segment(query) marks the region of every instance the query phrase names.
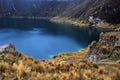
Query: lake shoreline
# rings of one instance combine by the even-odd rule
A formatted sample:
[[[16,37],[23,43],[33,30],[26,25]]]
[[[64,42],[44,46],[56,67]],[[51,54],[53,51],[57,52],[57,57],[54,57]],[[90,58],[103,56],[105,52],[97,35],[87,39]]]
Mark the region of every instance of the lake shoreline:
[[[80,27],[80,26],[76,26],[69,31],[77,32],[78,29],[79,29],[79,27],[81,28],[84,28],[82,31],[79,31],[80,33],[79,34],[78,37],[80,37],[81,32],[85,29],[85,28],[91,31],[93,30],[93,31],[95,32],[95,31],[99,31],[100,30],[100,32],[104,32],[104,28],[99,28],[99,27],[89,27],[90,26]],[[36,19],[38,22],[37,24],[40,23],[40,21],[38,21],[39,19],[49,19],[47,17],[37,17],[32,19]],[[20,18],[21,19],[21,18],[24,18],[28,20],[32,20],[30,16],[29,19],[24,17],[12,17],[14,19],[14,18],[18,18],[19,19]],[[53,56],[57,56],[58,53],[61,53],[62,54],[62,51],[61,52],[57,52],[56,55],[53,55]],[[64,53],[68,53],[69,52],[69,53],[72,53],[72,52],[68,51]],[[66,31],[68,32],[67,29],[65,28],[66,29],[65,31]],[[76,50],[74,52],[79,52]],[[79,42],[81,39],[78,40]],[[90,43],[86,46],[87,47]],[[24,19],[22,19],[22,22]],[[31,23],[28,23],[28,24],[31,24]],[[69,23],[66,23],[66,24],[69,24]],[[75,31],[74,31],[74,28],[75,28]],[[107,31],[108,28],[105,31]],[[97,36],[99,36],[100,33]],[[62,30],[64,32],[64,30]],[[25,53],[27,53],[26,51]],[[17,26],[18,26],[18,23]],[[57,27],[54,27],[57,28]],[[61,28],[60,31],[61,31]],[[25,23],[27,23],[25,22]],[[76,28],[78,28],[76,29]],[[96,30],[94,31],[94,30]],[[6,43],[8,43],[6,42]],[[34,53],[35,51],[33,53]],[[11,18],[11,17],[10,17]],[[6,19],[6,18],[5,18]],[[36,19],[37,18],[37,19]],[[52,19],[52,18],[51,18]],[[13,21],[14,22],[14,21]],[[28,21],[29,22],[29,21]],[[36,22],[36,21],[35,21]],[[70,25],[71,25],[71,24]],[[9,26],[9,25],[8,25]],[[74,25],[73,26],[74,26]],[[21,27],[21,26],[20,27]],[[68,27],[69,28],[69,27]],[[89,32],[89,31],[88,31]],[[78,33],[77,34],[78,34]],[[91,34],[91,33],[90,33]],[[75,36],[75,35],[74,35]],[[88,40],[88,39],[87,40]],[[93,41],[93,40],[92,40]],[[64,50],[63,50],[64,51]]]
[[[100,29],[98,28],[109,29],[115,31],[120,31],[120,27],[119,29],[120,24],[113,24],[105,23],[101,23],[91,26],[89,26],[89,23],[85,20],[81,20],[77,18],[73,18],[63,17],[56,16],[56,17],[51,18],[50,22],[51,21],[59,23],[66,23],[74,25],[80,27],[86,27],[95,28]]]
[[[0,15],[0,18],[14,18],[25,19],[23,18],[32,19],[44,19],[42,20],[46,19],[52,21],[50,22],[60,23],[69,24],[73,25],[77,27],[87,27],[93,29],[91,28],[104,29],[114,30],[112,31],[116,30],[114,31],[120,30],[118,27],[120,24],[116,25],[112,25],[107,23],[94,25],[93,26],[89,26],[89,23],[88,22],[84,20],[80,20],[76,18],[72,18],[62,17],[57,16],[55,17],[25,17],[21,16],[7,17],[1,17]]]

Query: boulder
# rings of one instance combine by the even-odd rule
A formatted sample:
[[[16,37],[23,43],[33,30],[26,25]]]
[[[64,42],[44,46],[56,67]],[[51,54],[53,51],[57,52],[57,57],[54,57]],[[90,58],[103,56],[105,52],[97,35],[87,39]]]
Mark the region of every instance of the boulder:
[[[0,53],[4,52],[8,52],[13,53],[11,52],[16,52],[16,51],[15,47],[11,44],[6,44],[2,46],[0,46]]]

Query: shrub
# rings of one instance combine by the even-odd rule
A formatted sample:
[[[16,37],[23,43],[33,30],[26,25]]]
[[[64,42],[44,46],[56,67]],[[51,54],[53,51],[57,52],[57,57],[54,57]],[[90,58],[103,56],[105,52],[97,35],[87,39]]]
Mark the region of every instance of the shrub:
[[[23,62],[24,61],[20,60],[18,62],[18,66],[15,62],[13,65],[13,68],[17,70],[17,75],[16,73],[18,80],[21,80],[21,76],[24,72],[25,74],[25,65],[24,67]]]
[[[86,70],[83,72],[83,76],[86,80],[90,78],[92,74],[92,71],[90,70]]]
[[[103,74],[104,70],[104,67],[100,66],[98,69],[98,72],[101,74]]]
[[[46,67],[43,63],[39,62],[39,63],[33,65],[33,66],[37,73],[38,72],[45,72],[46,71]]]
[[[5,72],[5,69],[6,71],[9,67],[9,64],[5,62],[3,63],[2,61],[0,64],[0,72]]]

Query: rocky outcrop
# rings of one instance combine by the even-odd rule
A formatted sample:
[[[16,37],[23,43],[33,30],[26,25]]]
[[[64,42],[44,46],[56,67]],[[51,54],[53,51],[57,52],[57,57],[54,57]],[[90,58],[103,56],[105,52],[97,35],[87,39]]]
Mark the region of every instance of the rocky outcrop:
[[[90,61],[97,62],[103,59],[114,59],[115,60],[120,58],[120,32],[110,32],[108,33],[104,33],[106,34],[102,33],[101,32],[100,37],[99,42],[93,42],[89,47],[90,50],[89,51],[85,58],[86,59],[88,59]]]
[[[0,46],[0,53],[4,52],[8,52],[11,53],[16,52],[16,51],[15,47],[11,44],[5,44],[7,45]]]

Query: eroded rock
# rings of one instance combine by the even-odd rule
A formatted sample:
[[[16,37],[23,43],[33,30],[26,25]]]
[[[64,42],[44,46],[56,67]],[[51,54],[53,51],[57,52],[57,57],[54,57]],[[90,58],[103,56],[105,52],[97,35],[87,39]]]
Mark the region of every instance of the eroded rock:
[[[16,51],[15,47],[11,44],[6,44],[2,46],[0,46],[0,53],[3,52],[10,52],[8,53],[16,52]]]

